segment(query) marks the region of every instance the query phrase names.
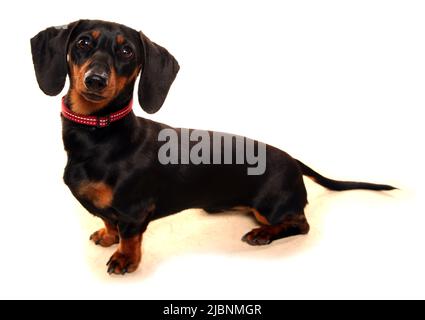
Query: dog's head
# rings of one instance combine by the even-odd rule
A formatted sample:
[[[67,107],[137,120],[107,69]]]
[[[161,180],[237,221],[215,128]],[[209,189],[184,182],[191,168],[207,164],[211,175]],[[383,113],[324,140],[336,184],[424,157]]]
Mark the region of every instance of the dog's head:
[[[80,108],[76,112],[89,114],[97,111],[123,96],[131,96],[137,75],[141,74],[138,90],[139,103],[146,112],[153,113],[159,110],[165,99],[179,69],[179,65],[173,56],[164,48],[153,42],[141,32],[119,24],[94,20],[80,20],[61,27],[52,27],[38,33],[31,41],[31,47],[35,71],[38,83],[42,91],[48,95],[58,95],[64,87],[67,73],[70,77],[70,90],[68,96],[69,101]]]

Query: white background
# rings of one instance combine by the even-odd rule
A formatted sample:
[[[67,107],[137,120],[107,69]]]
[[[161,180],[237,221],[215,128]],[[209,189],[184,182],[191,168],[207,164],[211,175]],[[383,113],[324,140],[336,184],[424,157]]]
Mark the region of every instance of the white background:
[[[73,0],[69,2],[49,1],[15,1],[1,4],[0,78],[1,98],[0,115],[1,163],[0,298],[364,298],[425,298],[424,219],[424,157],[423,150],[425,93],[425,6],[423,1],[89,1]],[[114,250],[97,247],[88,241],[89,235],[102,225],[76,202],[61,180],[66,158],[61,144],[60,97],[47,97],[38,89],[32,67],[29,38],[46,27],[64,24],[80,18],[98,18],[120,22],[144,31],[150,38],[168,48],[180,62],[181,70],[163,108],[150,118],[176,126],[212,129],[246,135],[280,147],[329,177],[395,184],[401,191],[381,193],[362,191],[330,192],[306,179],[310,203],[305,211],[312,227],[309,235],[280,240],[267,247],[253,248],[241,242],[240,237],[255,225],[249,217],[231,214],[212,217],[196,209],[152,223],[145,235],[142,263],[138,272],[124,277],[107,275],[105,263]],[[137,105],[134,111],[141,116],[146,116]]]

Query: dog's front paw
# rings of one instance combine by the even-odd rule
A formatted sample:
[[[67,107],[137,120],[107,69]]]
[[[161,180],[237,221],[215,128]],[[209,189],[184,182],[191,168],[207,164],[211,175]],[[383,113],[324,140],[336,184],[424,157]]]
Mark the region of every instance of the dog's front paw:
[[[90,240],[91,240],[97,245],[99,245],[103,247],[109,247],[115,244],[119,243],[119,238],[118,234],[114,233],[108,233],[108,231],[104,228],[101,229],[95,232],[90,236]]]
[[[116,251],[109,260],[107,264],[108,267],[107,272],[110,274],[122,274],[134,272],[137,269],[141,259],[140,255],[134,254],[131,255],[122,253],[118,251]]]

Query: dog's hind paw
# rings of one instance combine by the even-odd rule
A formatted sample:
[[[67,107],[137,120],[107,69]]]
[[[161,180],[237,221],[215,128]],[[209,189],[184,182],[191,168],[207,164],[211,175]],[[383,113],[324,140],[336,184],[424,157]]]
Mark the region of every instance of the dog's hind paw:
[[[272,241],[272,237],[270,233],[264,228],[256,228],[258,229],[254,229],[246,234],[242,237],[242,241],[243,241],[253,246],[257,246],[270,244]]]

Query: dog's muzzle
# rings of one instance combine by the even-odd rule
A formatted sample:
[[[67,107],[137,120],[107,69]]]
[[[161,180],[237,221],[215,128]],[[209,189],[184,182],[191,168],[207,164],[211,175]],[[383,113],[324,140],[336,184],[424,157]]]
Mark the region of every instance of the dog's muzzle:
[[[104,90],[108,85],[110,70],[109,72],[109,67],[101,63],[92,63],[87,71],[84,76],[84,84],[87,89],[92,92],[100,92]]]

